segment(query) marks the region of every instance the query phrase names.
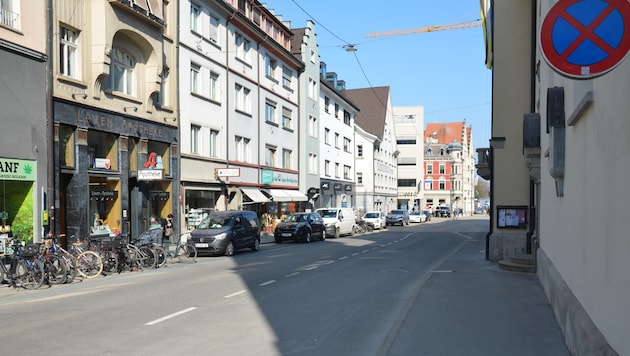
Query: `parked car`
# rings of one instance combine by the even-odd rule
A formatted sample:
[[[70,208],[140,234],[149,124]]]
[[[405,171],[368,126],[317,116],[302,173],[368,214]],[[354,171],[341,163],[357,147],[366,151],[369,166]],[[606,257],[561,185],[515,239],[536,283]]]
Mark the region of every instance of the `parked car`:
[[[385,228],[386,224],[386,217],[383,211],[370,211],[368,212],[367,212],[363,215],[362,220],[368,223],[372,224],[374,229],[378,229]]]
[[[386,217],[386,225],[401,225],[401,226],[410,224],[409,223],[409,215],[407,211],[399,209],[394,209],[396,210],[391,210],[389,214]]]
[[[327,237],[337,237],[348,234],[350,235],[354,235],[356,222],[356,218],[352,208],[321,208],[314,211],[317,213],[323,218],[326,230]]]
[[[426,222],[426,215],[420,211],[413,211],[409,213],[409,222],[412,223],[421,223]]]
[[[190,239],[197,249],[199,255],[206,254],[231,256],[238,250],[245,248],[250,248],[254,251],[258,251],[260,247],[260,222],[255,212],[247,211],[220,211],[218,212],[212,212],[197,225],[197,228],[190,233]]]
[[[432,217],[432,214],[430,210],[423,210],[422,212],[426,217],[426,221],[430,221]]]
[[[437,211],[437,215],[440,217],[451,217],[451,212],[449,207],[445,206],[439,206]]]
[[[285,217],[276,227],[274,231],[274,238],[276,243],[281,243],[286,240],[300,241],[308,243],[312,241],[313,236],[315,236],[321,240],[325,240],[326,234],[324,222],[321,216],[316,213],[303,212],[299,213],[293,213]]]

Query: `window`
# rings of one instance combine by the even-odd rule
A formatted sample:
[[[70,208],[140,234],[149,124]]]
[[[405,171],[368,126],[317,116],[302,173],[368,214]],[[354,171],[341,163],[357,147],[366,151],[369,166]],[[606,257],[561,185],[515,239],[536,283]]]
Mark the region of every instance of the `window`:
[[[439,190],[445,190],[446,188],[446,181],[444,179],[440,179],[439,184]]]
[[[201,129],[201,127],[197,125],[191,125],[190,136],[190,152],[192,153],[199,154],[200,152],[199,141],[199,137]]]
[[[236,93],[236,110],[249,114],[251,110],[250,95],[250,90],[238,84],[237,83],[235,87]]]
[[[309,77],[308,80],[308,97],[314,100],[317,100],[318,94],[317,87],[317,83],[313,78]],[[327,112],[327,104],[325,107],[325,111]],[[327,96],[326,98],[325,96],[325,100],[328,100]]]
[[[250,159],[250,146],[249,148],[250,139],[238,136],[235,137],[236,149],[236,160],[239,161],[244,162],[248,162]]]
[[[191,62],[190,77],[190,89],[191,93],[200,94],[201,94],[200,89],[200,66],[196,64],[192,63]]]
[[[439,174],[445,174],[445,164],[441,163],[439,166]]]
[[[283,168],[290,169],[292,169],[292,152],[291,150],[283,149]]]
[[[265,73],[267,77],[274,80],[275,81],[277,81],[276,75],[277,65],[277,60],[273,59],[268,54],[265,58]]]
[[[339,133],[335,133],[335,147],[338,148],[340,147],[340,135]]]
[[[136,63],[135,59],[121,49],[115,48],[110,52],[111,62],[110,68],[111,86],[112,90],[115,91],[121,92],[127,95],[134,95],[133,88],[134,83],[133,78],[133,73]]]
[[[351,124],[350,113],[348,111],[344,110],[343,113],[344,111],[344,124],[349,125]]]
[[[309,115],[309,121],[308,132],[311,137],[317,137],[317,118],[314,117]]]
[[[118,171],[118,144],[117,136],[115,135],[99,131],[89,130],[88,133],[88,145],[89,167],[90,169],[94,169],[112,171]]]
[[[363,145],[357,145],[357,156],[359,157],[363,157]]]
[[[432,148],[431,150],[430,148],[426,150],[426,155],[428,156],[432,156],[433,150],[432,152]]]
[[[219,82],[219,74],[212,72],[211,71],[209,79],[210,83],[209,82],[210,88],[209,87],[210,93],[210,99],[214,101],[219,102],[220,101],[219,96],[220,91]]]
[[[337,118],[338,118],[338,115],[340,108],[339,104],[335,103],[334,108],[335,112],[334,110],[334,117]]]
[[[312,174],[316,174],[318,171],[318,163],[317,154],[313,153],[309,153],[308,162],[308,172]]]
[[[291,89],[292,87],[292,71],[288,68],[283,66],[282,71],[282,83],[283,87]]]
[[[209,155],[212,157],[218,157],[219,155],[219,132],[218,130],[210,129],[209,146]]]
[[[324,167],[324,172],[325,176],[330,176],[330,162],[329,160],[325,160]]]
[[[348,179],[347,180],[351,179],[351,167],[346,165],[344,165],[344,179]]]
[[[432,163],[429,163],[426,167],[426,173],[429,174],[433,174],[433,167]]]
[[[277,125],[276,118],[276,103],[269,101],[267,101],[265,105],[265,121],[269,123],[276,123]]]
[[[20,17],[18,4],[14,4],[15,0],[0,0],[0,25],[6,26],[12,28],[19,29],[20,27],[19,17]]]
[[[267,145],[265,151],[265,165],[270,166],[275,166],[276,164],[276,153],[277,149],[275,146],[271,146]]]
[[[201,10],[197,5],[191,4],[190,13],[190,25],[191,31],[198,33],[201,33],[202,28],[201,23]]]
[[[335,177],[339,178],[340,176],[340,165],[339,163],[335,163]]]
[[[292,112],[291,110],[287,108],[283,108],[282,117],[282,124],[283,128],[290,129],[292,129]]]
[[[398,157],[397,162],[398,166],[415,166],[416,164],[416,157]]]
[[[61,26],[60,33],[60,74],[74,78],[78,78],[78,60],[77,62],[78,54],[78,47],[77,42],[78,34],[71,30]],[[1,16],[4,17],[4,12]]]
[[[399,177],[398,182],[398,187],[416,187],[416,179],[400,179]]]
[[[211,15],[210,17],[209,38],[212,42],[217,43],[219,38],[218,31],[219,33],[219,18]]]
[[[363,184],[363,176],[362,172],[357,172],[356,175],[357,184]]]
[[[402,145],[415,145],[416,143],[416,138],[414,137],[401,137],[397,138],[397,144]]]
[[[325,128],[325,144],[330,144],[330,130],[329,128]]]
[[[427,179],[425,182],[425,190],[433,190],[433,183],[431,179]]]
[[[236,57],[246,62],[246,63],[250,63],[250,56],[251,42],[243,37],[242,35],[236,33],[235,38],[235,42],[237,50],[236,51]]]
[[[348,138],[344,137],[344,151],[346,152],[350,152],[351,142],[352,141]]]
[[[327,113],[329,113],[330,100],[329,98],[325,96],[324,99],[324,111]]]

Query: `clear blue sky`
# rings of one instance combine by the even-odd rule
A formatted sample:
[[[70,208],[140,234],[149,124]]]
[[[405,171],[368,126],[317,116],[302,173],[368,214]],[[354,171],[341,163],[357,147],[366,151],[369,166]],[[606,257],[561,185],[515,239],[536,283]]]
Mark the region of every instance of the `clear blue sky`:
[[[480,4],[478,0],[397,0],[380,3],[345,0],[268,0],[263,2],[285,21],[290,21],[292,28],[304,28],[309,18],[315,22],[321,60],[327,64],[327,70],[337,72],[338,78],[345,81],[348,89],[384,86],[390,86],[393,106],[425,106],[425,123],[461,121],[466,118],[467,126],[472,126],[474,147],[488,147],[491,134],[491,71],[485,67],[485,51],[482,27],[460,29],[378,38],[364,38],[368,33],[373,32],[460,23],[480,19]],[[357,52],[345,52],[343,45],[355,44]]]

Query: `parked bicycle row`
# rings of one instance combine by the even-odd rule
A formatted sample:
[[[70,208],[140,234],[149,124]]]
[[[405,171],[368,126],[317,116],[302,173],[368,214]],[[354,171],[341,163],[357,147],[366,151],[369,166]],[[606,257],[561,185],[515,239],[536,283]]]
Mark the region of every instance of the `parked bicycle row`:
[[[93,240],[86,239],[80,240],[71,235],[70,239],[71,243],[68,251],[59,245],[59,237],[49,237],[42,243],[25,246],[17,241],[12,241],[4,259],[0,264],[0,282],[14,288],[37,289],[46,283],[51,285],[56,284],[71,283],[78,278],[93,278],[103,275],[164,267],[168,262],[191,263],[196,261],[197,253],[195,246],[188,242],[186,234],[182,235],[177,242],[163,241],[161,229],[153,229],[141,234],[138,240],[130,242],[127,235],[120,235]]]

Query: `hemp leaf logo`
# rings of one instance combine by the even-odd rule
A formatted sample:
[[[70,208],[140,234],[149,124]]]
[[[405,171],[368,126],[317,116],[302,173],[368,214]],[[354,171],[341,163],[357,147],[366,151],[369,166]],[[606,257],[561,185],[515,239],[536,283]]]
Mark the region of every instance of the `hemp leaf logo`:
[[[24,166],[24,173],[27,174],[31,174],[33,170],[32,166],[27,164],[27,165]]]

